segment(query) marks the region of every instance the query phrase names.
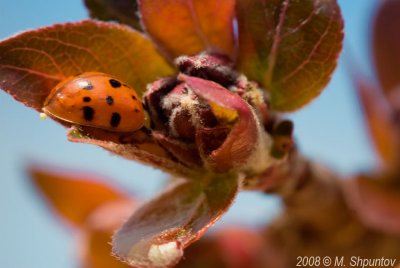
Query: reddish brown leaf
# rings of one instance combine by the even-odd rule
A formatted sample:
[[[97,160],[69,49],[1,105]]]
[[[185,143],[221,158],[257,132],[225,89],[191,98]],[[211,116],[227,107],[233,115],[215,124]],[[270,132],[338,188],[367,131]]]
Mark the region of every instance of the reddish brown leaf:
[[[54,209],[55,207],[57,214],[80,228],[77,231],[77,246],[82,268],[127,268],[129,266],[121,262],[111,254],[112,248],[110,244],[113,233],[134,210],[137,202],[100,181],[96,177],[85,174],[76,173],[58,172],[33,166],[30,170],[34,183],[44,195]]]
[[[225,175],[217,175],[206,174],[202,181],[198,178],[190,181],[183,181],[176,184],[157,198],[138,209],[123,227],[114,237],[114,252],[134,267],[169,267],[177,263],[183,255],[183,249],[201,237],[206,230],[227,210],[236,195],[238,185],[236,177]]]
[[[196,171],[176,162],[165,149],[156,144],[154,140],[146,140],[140,141],[134,144],[123,144],[108,139],[108,136],[87,136],[75,128],[71,128],[68,134],[68,139],[73,142],[92,144],[104,148],[112,153],[130,160],[138,161],[143,163],[173,174],[183,176],[192,176]]]
[[[89,11],[92,18],[108,21],[115,21],[130,25],[132,27],[140,30],[141,28],[139,20],[138,11],[138,6],[136,0],[84,0],[85,4]]]
[[[110,244],[112,235],[114,234],[113,230],[104,231],[100,230],[93,230],[90,234],[85,241],[87,246],[84,258],[80,267],[85,268],[129,268],[130,266],[120,261],[115,257],[111,255],[112,247]]]
[[[198,153],[198,150],[194,144],[188,143],[175,139],[169,137],[160,132],[153,131],[152,135],[155,140],[164,148],[170,152],[182,163],[189,167],[194,168],[201,166],[202,164],[201,160]]]
[[[373,31],[373,53],[377,71],[380,82],[385,91],[388,92],[397,87],[400,87],[400,36],[399,32],[400,18],[400,2],[397,0],[387,0],[385,1],[381,1],[381,5],[375,19]]]
[[[33,166],[29,168],[29,172],[35,185],[43,194],[51,205],[61,217],[74,225],[78,227],[82,227],[90,213],[105,203],[114,201],[128,199],[127,195],[98,180],[96,176],[80,173],[73,173],[58,171]]]
[[[369,226],[382,231],[400,235],[400,192],[398,188],[388,185],[382,183],[386,178],[378,178],[361,176],[344,182],[346,197],[351,208],[355,210],[355,211],[364,223]]]
[[[126,268],[130,266],[118,260],[116,257],[112,256],[112,248],[111,244],[112,236],[116,229],[120,227],[125,219],[134,211],[135,203],[130,200],[123,200],[125,201],[114,202],[110,202],[102,206],[90,215],[83,232],[80,232],[80,238],[77,242],[81,250],[80,255],[82,258],[82,265],[78,267],[87,268]]]
[[[88,20],[80,22],[56,25],[26,32],[0,42],[0,87],[12,95],[18,100],[40,111],[45,98],[56,84],[67,77],[88,71],[97,71],[111,74],[134,87],[140,93],[144,92],[146,84],[160,76],[164,76],[172,73],[172,69],[157,52],[151,42],[139,33],[126,26],[113,23],[108,23]],[[142,64],[145,62],[151,62],[151,64]]]
[[[271,95],[271,103],[273,108],[282,111],[296,110],[316,97],[326,85],[336,65],[338,55],[342,47],[343,32],[343,22],[339,8],[335,0],[306,0],[302,1],[284,0],[262,1],[254,0],[237,1],[237,9],[239,32],[239,68],[250,78],[260,82]]]
[[[230,56],[234,56],[235,49],[233,33],[234,0],[214,1],[216,0],[168,0],[164,1],[152,0],[140,0],[139,3],[139,8],[143,25],[145,29],[165,53],[172,58],[183,55],[193,55],[205,50],[211,52],[219,52]]]
[[[231,227],[226,229],[222,229],[212,234],[201,239],[186,250],[184,258],[175,268],[200,268],[204,267],[211,268],[256,268],[267,267],[263,261],[265,255],[263,251],[264,247],[263,243],[264,243],[262,234],[254,231],[236,227]]]
[[[368,83],[361,80],[358,80],[356,86],[359,99],[363,111],[365,121],[369,130],[369,134],[382,161],[388,167],[394,167],[400,162],[400,155],[399,151],[400,145],[400,134],[399,129],[393,119],[392,112],[386,100],[380,92],[375,87]]]

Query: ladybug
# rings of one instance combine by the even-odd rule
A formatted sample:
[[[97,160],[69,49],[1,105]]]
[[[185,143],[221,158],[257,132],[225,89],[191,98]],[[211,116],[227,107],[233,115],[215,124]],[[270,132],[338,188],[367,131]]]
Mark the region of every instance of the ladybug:
[[[64,80],[55,86],[47,98],[42,109],[44,113],[52,117],[68,122],[80,125],[94,127],[117,132],[132,132],[141,128],[145,122],[145,113],[141,102],[136,91],[130,87],[111,76],[100,72],[86,72],[79,75]]]

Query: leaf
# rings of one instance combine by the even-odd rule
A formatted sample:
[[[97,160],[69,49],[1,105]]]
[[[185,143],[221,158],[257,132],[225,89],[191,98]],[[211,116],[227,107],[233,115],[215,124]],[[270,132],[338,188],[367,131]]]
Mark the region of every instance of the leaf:
[[[123,23],[131,26],[136,29],[140,30],[141,28],[139,20],[138,11],[138,6],[136,0],[85,0],[85,5],[89,10],[91,18],[94,18],[106,21],[115,21]]]
[[[388,93],[392,90],[400,87],[400,36],[399,32],[400,18],[400,1],[395,0],[380,1],[380,7],[377,13],[373,26],[373,54],[379,80],[386,93]]]
[[[250,78],[259,82],[271,95],[272,108],[281,111],[293,111],[308,103],[319,94],[328,82],[335,67],[339,53],[342,47],[343,31],[343,22],[339,8],[335,0],[306,0],[302,1],[284,0],[263,1],[255,0],[242,0],[237,2],[236,12],[238,17],[239,37],[239,53],[238,68]]]
[[[52,170],[36,166],[31,166],[28,170],[34,184],[42,193],[51,206],[55,209],[57,213],[70,223],[77,227],[82,227],[90,214],[96,209],[102,205],[109,202],[128,199],[127,195],[104,183],[94,176],[81,173],[74,173]]]
[[[210,226],[221,217],[231,204],[238,190],[238,183],[237,178],[231,175],[216,175],[206,174],[201,181],[199,177],[189,181],[178,182],[168,190],[136,211],[114,237],[113,242],[114,253],[134,267],[169,267],[175,265],[183,255],[183,249],[201,237]]]
[[[118,260],[118,259],[111,255],[112,248],[110,244],[110,239],[113,235],[113,231],[111,229],[109,232],[101,231],[92,231],[86,240],[88,248],[85,248],[85,254],[80,267],[85,268],[129,268],[130,266]]]
[[[78,267],[85,268],[128,268],[128,265],[120,261],[111,254],[112,250],[111,242],[112,236],[116,229],[120,227],[123,222],[135,209],[135,203],[130,200],[115,202],[110,202],[102,206],[93,213],[90,216],[83,231],[78,234],[83,236],[78,241],[78,248],[81,249],[80,254],[81,265]]]
[[[88,135],[75,128],[71,128],[68,133],[68,137],[69,141],[73,142],[90,144],[102,147],[103,149],[107,150],[116,155],[123,157],[127,159],[136,161],[153,166],[153,167],[175,175],[190,177],[194,175],[198,170],[189,168],[179,163],[163,148],[151,139],[147,139],[136,141],[132,144],[122,144],[114,140],[110,140],[108,135],[103,136],[96,130]]]
[[[350,180],[344,181],[344,188],[347,200],[350,206],[367,226],[380,230],[387,233],[400,234],[400,192],[398,187],[391,185],[385,185],[383,182],[388,178],[381,178],[362,176]],[[397,174],[396,179],[399,178]]]
[[[189,143],[184,142],[177,139],[174,139],[165,135],[161,132],[157,131],[153,131],[152,136],[161,146],[170,152],[176,158],[182,163],[186,164],[185,165],[194,169],[202,166],[202,162],[199,155],[198,149],[195,144]]]
[[[227,268],[253,268],[268,267],[263,260],[265,257],[263,235],[261,232],[257,232],[253,230],[236,227],[228,227],[217,231],[212,234],[201,239],[185,251],[185,258],[174,268],[190,268],[197,267],[218,268],[222,267]]]
[[[56,84],[67,77],[88,71],[97,71],[107,73],[115,76],[132,86],[141,94],[145,89],[146,84],[161,76],[172,74],[172,69],[157,52],[151,42],[142,35],[128,27],[113,23],[109,23],[90,20],[80,22],[55,25],[32,31],[28,31],[11,38],[5,40],[0,43],[0,87],[28,106],[40,111],[45,98]],[[151,64],[142,64],[146,62],[151,62]]]
[[[233,30],[234,6],[235,0],[229,0],[220,1],[210,0],[168,0],[164,1],[152,0],[138,0],[142,23],[145,30],[168,56],[172,59],[182,55],[193,55],[204,51],[221,53],[233,57],[235,53],[235,48]]]
[[[360,104],[364,112],[363,114],[366,123],[369,130],[369,134],[375,146],[376,150],[386,167],[396,167],[400,160],[400,156],[399,152],[400,146],[400,132],[392,115],[392,112],[384,96],[373,86],[365,81],[359,79],[356,84],[356,87]]]

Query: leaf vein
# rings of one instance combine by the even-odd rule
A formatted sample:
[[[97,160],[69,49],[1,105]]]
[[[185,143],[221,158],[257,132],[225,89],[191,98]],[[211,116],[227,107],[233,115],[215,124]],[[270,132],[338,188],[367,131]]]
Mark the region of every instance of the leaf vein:
[[[328,24],[323,33],[317,42],[316,42],[311,51],[307,57],[298,67],[281,79],[283,81],[290,79],[292,77],[302,69],[308,64],[312,61],[313,60],[311,60],[315,53],[315,52],[319,47],[322,42],[328,34],[330,29],[332,25],[333,20],[333,16],[331,16]]]

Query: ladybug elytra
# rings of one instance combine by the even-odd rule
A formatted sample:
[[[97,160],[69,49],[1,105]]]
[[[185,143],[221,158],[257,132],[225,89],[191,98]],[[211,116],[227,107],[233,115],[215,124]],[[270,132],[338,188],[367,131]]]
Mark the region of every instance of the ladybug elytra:
[[[100,72],[86,72],[79,75],[64,80],[55,86],[45,101],[43,109],[43,113],[61,120],[80,125],[94,127],[117,132],[132,132],[139,129],[144,125],[145,119],[145,113],[137,92],[135,90],[111,76]]]

